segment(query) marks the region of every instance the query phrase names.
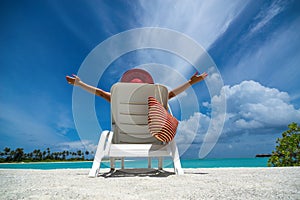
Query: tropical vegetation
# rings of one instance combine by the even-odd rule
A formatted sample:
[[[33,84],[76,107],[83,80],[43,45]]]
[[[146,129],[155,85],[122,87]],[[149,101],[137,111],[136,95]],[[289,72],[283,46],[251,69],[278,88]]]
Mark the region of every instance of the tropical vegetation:
[[[275,151],[273,151],[271,156],[269,160],[268,161],[268,166],[280,167],[287,166],[300,166],[300,128],[297,123],[292,123],[288,125],[288,130],[282,133],[282,138],[278,138],[276,142],[277,144]]]
[[[69,151],[53,152],[50,151],[50,147],[45,150],[36,149],[31,152],[28,153],[24,152],[24,148],[17,148],[14,150],[8,147],[5,147],[3,151],[0,152],[0,162],[41,162],[66,161],[81,161],[90,160],[89,155],[93,154],[93,152],[78,150],[74,152],[73,151]]]

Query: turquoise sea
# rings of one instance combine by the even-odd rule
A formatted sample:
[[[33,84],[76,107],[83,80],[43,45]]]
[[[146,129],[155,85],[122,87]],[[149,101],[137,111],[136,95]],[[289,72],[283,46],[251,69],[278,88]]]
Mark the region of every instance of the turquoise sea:
[[[267,167],[267,162],[269,158],[224,158],[222,159],[196,159],[186,160],[182,159],[181,162],[183,168],[212,168],[235,167]],[[0,169],[41,169],[45,170],[54,169],[72,169],[87,168],[91,168],[93,162],[40,162],[38,163],[10,163],[0,164]],[[144,159],[140,160],[129,160],[125,161],[125,168],[147,168],[148,161]],[[173,166],[171,160],[164,160],[164,168],[172,168]],[[101,168],[109,168],[109,161],[105,161],[101,163]],[[152,167],[156,168],[158,164],[158,160],[154,159],[152,161]],[[116,161],[116,167],[120,169],[120,161]]]

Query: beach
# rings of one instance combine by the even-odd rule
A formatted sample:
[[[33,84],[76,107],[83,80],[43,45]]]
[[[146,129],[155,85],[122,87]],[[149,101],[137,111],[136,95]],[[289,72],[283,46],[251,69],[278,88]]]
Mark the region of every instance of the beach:
[[[300,167],[288,167],[284,168],[210,168],[184,169],[185,174],[180,176],[174,175],[171,169],[149,171],[139,169],[133,170],[119,170],[111,174],[105,169],[101,170],[100,176],[93,178],[88,178],[89,169],[70,169],[48,170],[12,169],[0,169],[0,199],[102,199],[134,199],[138,200],[143,199],[205,199],[300,199]]]

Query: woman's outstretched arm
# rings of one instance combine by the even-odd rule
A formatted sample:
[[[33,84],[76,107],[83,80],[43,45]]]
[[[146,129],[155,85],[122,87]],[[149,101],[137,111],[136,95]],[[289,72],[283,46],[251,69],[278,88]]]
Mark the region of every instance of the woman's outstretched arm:
[[[170,99],[181,93],[190,87],[190,86],[203,80],[206,78],[208,74],[205,72],[199,75],[198,76],[198,72],[196,72],[190,79],[190,80],[178,87],[169,92],[169,99]]]
[[[100,89],[87,84],[82,81],[81,80],[79,77],[73,74],[73,77],[67,76],[66,77],[67,82],[72,85],[81,87],[83,89],[91,93],[101,97],[110,102],[110,98],[111,94],[108,92],[104,91]]]

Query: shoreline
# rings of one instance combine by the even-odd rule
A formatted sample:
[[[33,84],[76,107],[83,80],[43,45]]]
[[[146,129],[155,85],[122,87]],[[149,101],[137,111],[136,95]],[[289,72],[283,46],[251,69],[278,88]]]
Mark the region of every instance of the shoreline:
[[[267,167],[267,160],[269,159],[263,158],[229,158],[225,159],[181,159],[181,164],[182,168],[186,169],[191,168],[229,168],[234,167],[232,168],[249,167],[253,168],[262,167]],[[57,161],[55,162],[30,162],[8,163],[0,163],[0,169],[41,169],[45,170],[56,169],[91,169],[93,161]],[[125,159],[125,168],[147,168],[148,164],[148,160],[144,159],[140,159],[136,160],[132,159]],[[165,168],[173,167],[171,159],[164,159],[163,167]],[[110,168],[110,160],[106,160],[101,162],[101,168],[105,169],[106,168]],[[152,159],[152,165],[154,168],[158,166],[158,159]],[[116,160],[116,168],[121,168],[121,162]]]
[[[195,168],[181,168],[186,171],[203,170],[229,170],[255,170],[282,169],[282,170],[287,169],[292,169],[299,170],[299,174],[300,172],[300,166],[287,166],[285,167],[215,167],[207,168],[203,167]],[[19,171],[23,171],[21,170],[28,171],[57,171],[61,170],[62,171],[66,170],[66,171],[70,170],[72,171],[81,170],[85,170],[89,171],[91,169],[89,168],[64,168],[58,169],[60,168],[54,169],[46,169],[24,168],[26,169],[18,168],[0,168],[0,171],[4,171],[8,170],[15,171],[13,170]],[[133,170],[157,170],[156,166],[152,168],[127,168],[123,169],[126,171],[127,170],[135,171]],[[100,173],[107,173],[110,169],[111,168],[100,168]],[[169,168],[167,167],[162,169],[162,171],[173,172],[174,170],[174,168]],[[123,170],[120,168],[116,167],[115,170]]]
[[[284,170],[285,169],[290,169],[299,170],[299,174],[300,172],[300,166],[287,166],[285,167],[213,167],[207,168],[203,167],[195,168],[181,168],[185,171],[190,172],[188,171],[207,170],[257,170],[280,169]],[[86,170],[88,173],[91,168],[63,168],[47,169],[27,168],[0,168],[0,172],[3,171],[29,171],[68,171],[68,170],[72,171],[81,170]],[[125,171],[127,170],[131,171],[138,170],[136,171],[143,170],[159,170],[155,167],[151,168],[128,168],[122,169],[116,166],[115,170]],[[108,173],[110,169],[111,168],[100,168],[100,174],[103,173]],[[162,171],[170,172],[173,173],[174,169],[175,168],[163,168]]]
[[[71,163],[88,162],[93,162],[93,158],[92,160],[76,161],[67,161],[69,160],[63,161],[46,161],[28,162],[23,162],[25,161],[19,162],[0,162],[0,166],[2,164],[23,164],[28,163],[32,164],[37,163]],[[229,160],[252,159],[267,159],[267,157],[244,157],[240,158],[209,158],[199,159],[195,158],[187,159],[180,159],[186,161],[201,160],[205,161],[218,160]],[[132,161],[136,161],[143,160],[143,158],[141,159],[126,159],[124,160],[128,162]],[[108,162],[111,160],[107,159],[105,159],[100,162]],[[169,159],[164,159],[167,161],[171,161],[170,157]],[[156,158],[152,159],[155,160],[155,159]]]
[[[139,171],[136,169],[132,171],[126,170],[120,170],[111,174],[107,172],[110,169],[102,169],[100,177],[92,178],[88,178],[89,169],[59,169],[49,170],[27,169],[0,169],[0,191],[1,195],[0,199],[137,199],[196,199],[300,199],[300,167],[277,167],[237,168],[184,168],[185,174],[180,176],[174,175],[173,170],[169,168],[159,173],[155,170],[148,174],[145,170]]]
[[[194,168],[229,168],[234,167],[232,168],[248,167],[252,168],[263,167],[267,167],[267,158],[229,158],[227,159],[181,159],[181,164],[183,169]],[[30,162],[8,163],[0,163],[0,169],[41,169],[45,170],[56,169],[91,169],[93,161],[58,161],[56,162]],[[136,160],[132,159],[125,159],[125,168],[147,168],[148,164],[148,160],[144,159],[140,159]],[[106,160],[101,162],[101,168],[110,168],[110,160]],[[164,159],[164,168],[172,167],[172,161],[169,159]],[[157,158],[152,160],[152,165],[154,168],[158,166],[158,162]],[[121,162],[116,160],[116,168],[121,168]]]
[[[41,162],[37,161],[39,162],[12,162],[0,163],[0,165],[3,164],[42,164],[47,163],[45,164],[50,163],[79,163],[90,162],[94,162],[92,161],[53,161],[45,162]],[[107,161],[102,161],[105,162]]]

